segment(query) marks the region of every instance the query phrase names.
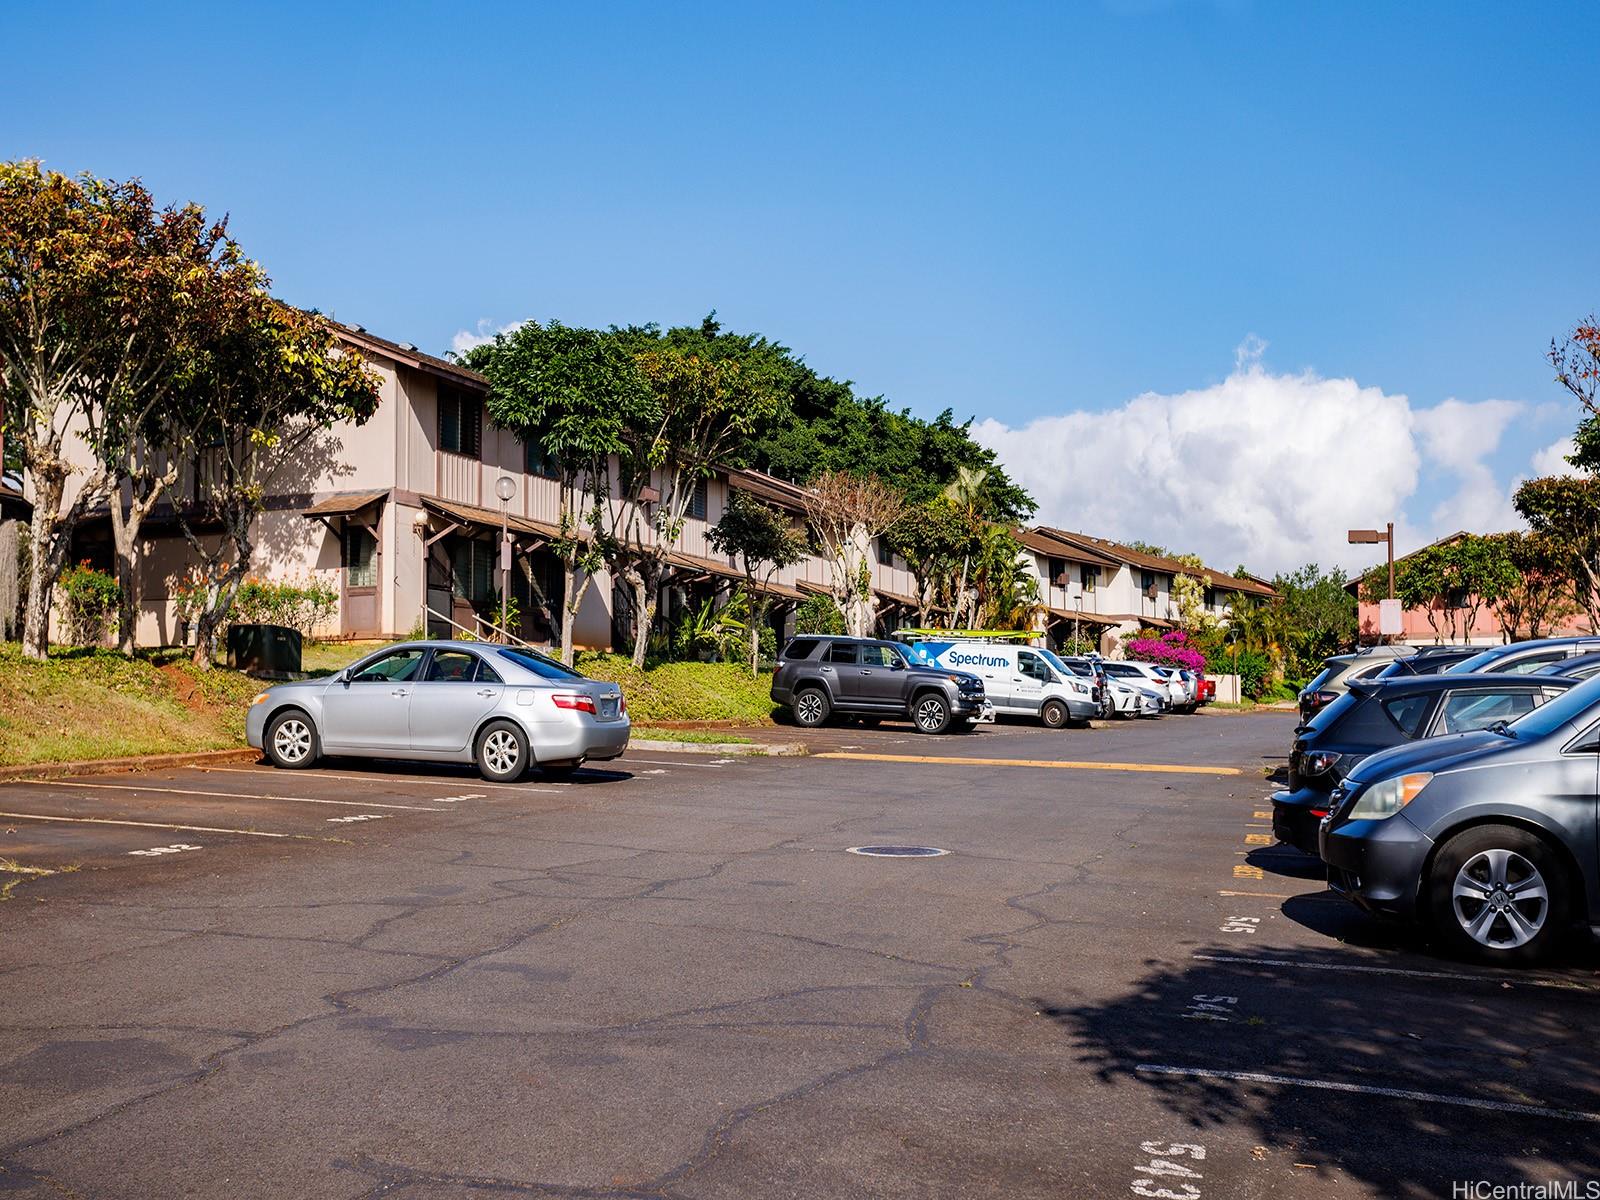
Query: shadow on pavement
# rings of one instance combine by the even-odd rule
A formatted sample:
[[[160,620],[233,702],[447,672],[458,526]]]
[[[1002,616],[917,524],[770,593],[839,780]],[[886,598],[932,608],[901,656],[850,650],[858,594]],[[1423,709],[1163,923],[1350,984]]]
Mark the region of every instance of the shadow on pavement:
[[[1600,1114],[1600,1073],[1591,1050],[1600,992],[1524,985],[1517,974],[1381,955],[1296,950],[1252,952],[1231,944],[1201,950],[1233,962],[1154,963],[1127,993],[1108,1002],[1072,1007],[1035,1000],[1041,1014],[1059,1024],[1103,1085],[1136,1083],[1189,1128],[1170,1136],[1202,1144],[1227,1130],[1229,1159],[1213,1141],[1207,1174],[1237,1166],[1244,1147],[1260,1146],[1266,1189],[1298,1178],[1311,1187],[1340,1173],[1365,1182],[1378,1194],[1420,1200],[1451,1195],[1451,1182],[1484,1180],[1503,1185],[1563,1178],[1600,1179],[1600,1143],[1594,1122],[1573,1114]],[[1459,971],[1465,978],[1414,978],[1249,964],[1251,958],[1327,965],[1436,966],[1440,974]],[[1405,1092],[1350,1091],[1349,1086]]]

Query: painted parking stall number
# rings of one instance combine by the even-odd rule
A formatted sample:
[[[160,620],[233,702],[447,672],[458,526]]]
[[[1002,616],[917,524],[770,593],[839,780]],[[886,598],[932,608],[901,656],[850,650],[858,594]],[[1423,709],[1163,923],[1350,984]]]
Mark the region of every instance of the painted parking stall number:
[[[387,814],[359,814],[342,817],[327,818],[328,823],[352,823],[387,819]]]
[[[132,850],[127,853],[133,856],[154,857],[200,850],[201,846],[193,844],[178,843],[165,846],[143,849]]]
[[[471,793],[458,795],[434,798],[433,803],[454,803],[485,798],[483,794]]]
[[[1149,1159],[1137,1165],[1130,1190],[1133,1194],[1158,1200],[1200,1200],[1202,1193],[1199,1184],[1204,1174],[1194,1165],[1205,1160],[1205,1149],[1200,1144],[1147,1141],[1140,1144],[1140,1152]]]
[[[1230,1021],[1239,997],[1216,994],[1197,994],[1192,997],[1190,1004],[1181,1015],[1183,1019],[1225,1022]]]
[[[1234,933],[1253,934],[1257,932],[1261,922],[1261,918],[1248,916],[1230,916],[1219,928],[1222,933]]]

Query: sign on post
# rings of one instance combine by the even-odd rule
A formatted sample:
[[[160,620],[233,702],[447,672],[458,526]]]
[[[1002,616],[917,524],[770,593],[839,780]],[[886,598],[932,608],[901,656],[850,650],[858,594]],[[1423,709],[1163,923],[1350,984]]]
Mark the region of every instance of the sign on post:
[[[503,538],[500,547],[500,570],[504,572],[510,570],[512,559],[512,544],[510,538]]]
[[[1384,636],[1400,635],[1403,631],[1403,615],[1401,603],[1398,599],[1380,599],[1379,604],[1379,633]]]

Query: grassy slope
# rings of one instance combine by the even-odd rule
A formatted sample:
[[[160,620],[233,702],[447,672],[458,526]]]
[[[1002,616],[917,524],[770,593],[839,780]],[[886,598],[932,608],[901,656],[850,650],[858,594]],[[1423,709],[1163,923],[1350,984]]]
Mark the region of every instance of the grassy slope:
[[[608,654],[580,654],[576,666],[586,676],[617,682],[623,687],[631,719],[640,724],[669,721],[713,721],[755,725],[771,723],[773,708],[769,695],[771,675],[751,676],[747,669],[734,664],[666,663],[641,671],[633,667],[628,657]]]
[[[16,643],[0,643],[0,766],[241,747],[245,714],[249,699],[266,684],[225,668],[196,672],[182,651],[160,651],[129,660],[109,651],[61,650],[43,664],[23,657]],[[586,655],[578,663],[585,674],[622,683],[633,720],[642,725],[666,721],[715,721],[754,725],[770,723],[769,676],[756,677],[732,664],[672,663],[639,672],[624,656]],[[332,643],[306,646],[303,666],[313,674],[327,674],[373,648],[379,643]],[[696,735],[646,730],[658,737],[693,739]]]

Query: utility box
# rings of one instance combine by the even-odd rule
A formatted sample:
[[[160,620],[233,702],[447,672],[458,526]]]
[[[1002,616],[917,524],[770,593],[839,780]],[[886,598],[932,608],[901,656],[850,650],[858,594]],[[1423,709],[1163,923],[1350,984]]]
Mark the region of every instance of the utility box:
[[[227,638],[228,665],[255,676],[280,679],[296,677],[302,673],[302,635],[298,630],[285,626],[266,624],[234,624],[229,627]]]

